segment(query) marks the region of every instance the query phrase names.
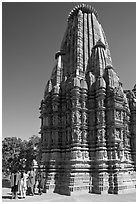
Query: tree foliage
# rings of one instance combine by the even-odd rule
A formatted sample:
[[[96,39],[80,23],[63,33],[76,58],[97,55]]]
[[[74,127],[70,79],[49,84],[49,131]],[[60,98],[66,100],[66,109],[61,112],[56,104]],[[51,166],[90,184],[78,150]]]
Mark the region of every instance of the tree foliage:
[[[29,170],[31,168],[33,160],[34,158],[39,164],[40,154],[40,139],[41,141],[40,137],[34,135],[30,137],[29,140],[23,140],[23,142],[20,138],[12,137],[7,137],[3,139],[2,144],[2,171],[5,173],[7,173],[15,168],[20,170],[23,169]]]

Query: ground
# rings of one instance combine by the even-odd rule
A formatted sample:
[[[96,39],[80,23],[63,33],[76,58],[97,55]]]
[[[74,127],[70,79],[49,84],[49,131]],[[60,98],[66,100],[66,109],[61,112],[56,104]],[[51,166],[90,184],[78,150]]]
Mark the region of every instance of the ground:
[[[56,193],[44,193],[40,196],[38,195],[30,196],[26,196],[26,198],[24,199],[20,199],[20,195],[19,198],[15,200],[14,198],[12,201],[11,196],[11,192],[10,188],[2,188],[2,201],[5,202],[136,202],[136,192],[127,194],[123,194],[115,195],[111,194],[105,195],[101,195],[85,193],[76,193],[71,196],[68,196],[60,195]]]

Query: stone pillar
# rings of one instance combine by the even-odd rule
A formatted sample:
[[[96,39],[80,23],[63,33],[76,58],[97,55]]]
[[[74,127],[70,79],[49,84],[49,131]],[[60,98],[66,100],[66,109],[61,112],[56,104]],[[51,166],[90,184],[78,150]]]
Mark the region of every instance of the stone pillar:
[[[95,167],[93,175],[93,192],[101,194],[108,193],[109,184],[108,181],[109,177],[108,172],[108,167],[107,163],[108,159],[107,153],[106,142],[106,126],[105,109],[106,85],[104,79],[101,77],[99,77],[96,82],[96,134],[97,138],[96,139],[96,144],[95,153],[96,151],[95,160]]]
[[[92,193],[93,183],[93,176],[95,164],[95,158],[96,154],[95,153],[96,137],[96,107],[95,96],[95,92],[92,87],[93,85],[92,83],[89,89],[88,100],[88,141],[89,147],[90,163],[90,187],[89,192]]]

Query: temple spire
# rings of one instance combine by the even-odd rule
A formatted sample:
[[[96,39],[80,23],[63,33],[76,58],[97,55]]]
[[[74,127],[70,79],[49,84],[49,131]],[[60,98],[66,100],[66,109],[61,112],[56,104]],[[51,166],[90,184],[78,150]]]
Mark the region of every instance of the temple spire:
[[[82,4],[74,8],[69,14],[68,19],[67,27],[60,49],[55,56],[56,63],[53,69],[50,79],[47,83],[43,100],[40,107],[42,150],[41,170],[45,175],[45,184],[47,192],[52,190],[57,193],[68,195],[75,191],[84,191],[101,194],[104,193],[120,193],[124,192],[128,193],[130,189],[135,189],[136,150],[136,98],[136,87],[131,91],[124,91],[117,74],[113,67],[108,44],[103,30],[98,18],[97,12],[90,6]]]
[[[105,51],[106,47],[101,40],[102,39],[99,39],[96,44],[93,48],[95,52],[94,54],[95,56],[95,60],[94,58],[95,62],[95,69],[97,77],[100,76],[102,77],[104,72],[104,70],[106,66],[106,60]]]

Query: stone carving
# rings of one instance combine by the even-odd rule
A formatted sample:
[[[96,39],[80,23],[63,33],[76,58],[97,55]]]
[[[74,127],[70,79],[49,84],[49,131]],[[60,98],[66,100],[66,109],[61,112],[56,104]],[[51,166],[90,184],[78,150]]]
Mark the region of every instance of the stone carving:
[[[82,157],[82,153],[79,149],[79,151],[77,151],[77,156],[80,160]]]
[[[82,103],[82,108],[85,108],[86,106],[86,101],[82,100],[81,105]]]
[[[58,193],[64,193],[70,195],[74,190],[87,189],[97,193],[112,193],[127,192],[128,188],[127,184],[129,183],[129,188],[135,188],[135,177],[129,174],[135,174],[136,164],[136,97],[136,86],[133,91],[128,90],[124,92],[115,69],[113,68],[108,44],[102,28],[98,21],[98,17],[92,9],[84,5],[77,7],[72,11],[68,20],[68,26],[61,45],[61,50],[58,54],[58,61],[54,68],[53,74],[48,83],[40,109],[40,117],[42,120],[41,130],[42,144],[42,153],[47,153],[42,155],[42,165],[46,165],[43,170],[47,173],[46,184],[47,191],[50,189]],[[82,84],[81,81],[87,80],[87,84]],[[128,160],[126,160],[124,155],[128,155]],[[78,12],[82,14],[78,18]]]
[[[100,99],[99,101],[98,99],[98,106],[99,108],[104,107],[104,99]]]
[[[117,110],[116,109],[115,115],[115,117],[117,120],[121,120],[121,111]]]
[[[76,123],[74,124],[79,123],[81,122],[80,119],[80,114],[77,110],[76,112],[73,112],[72,115],[72,119],[73,123]]]
[[[84,130],[82,132],[82,141],[85,142],[87,141],[87,132],[88,131]]]
[[[73,131],[73,139],[72,137],[73,141],[80,142],[81,142],[81,132],[79,128],[80,127],[76,127]]]
[[[98,129],[97,132],[97,138],[98,142],[104,142],[105,140],[105,130],[103,129]]]
[[[80,106],[79,99],[77,97],[76,99],[72,101],[72,107],[75,108],[79,106]]]
[[[104,123],[105,121],[105,115],[104,111],[98,111],[97,114],[97,122],[100,123]]]
[[[89,158],[89,154],[86,150],[85,153],[85,158]]]
[[[124,95],[124,94],[123,90],[121,86],[116,87],[114,89],[114,93],[118,96],[123,97]]]
[[[83,112],[82,115],[82,123],[85,123],[83,124],[87,123],[87,116],[86,112]]]
[[[118,130],[116,127],[115,132],[115,137],[119,139],[120,139],[121,132],[119,128]]]

